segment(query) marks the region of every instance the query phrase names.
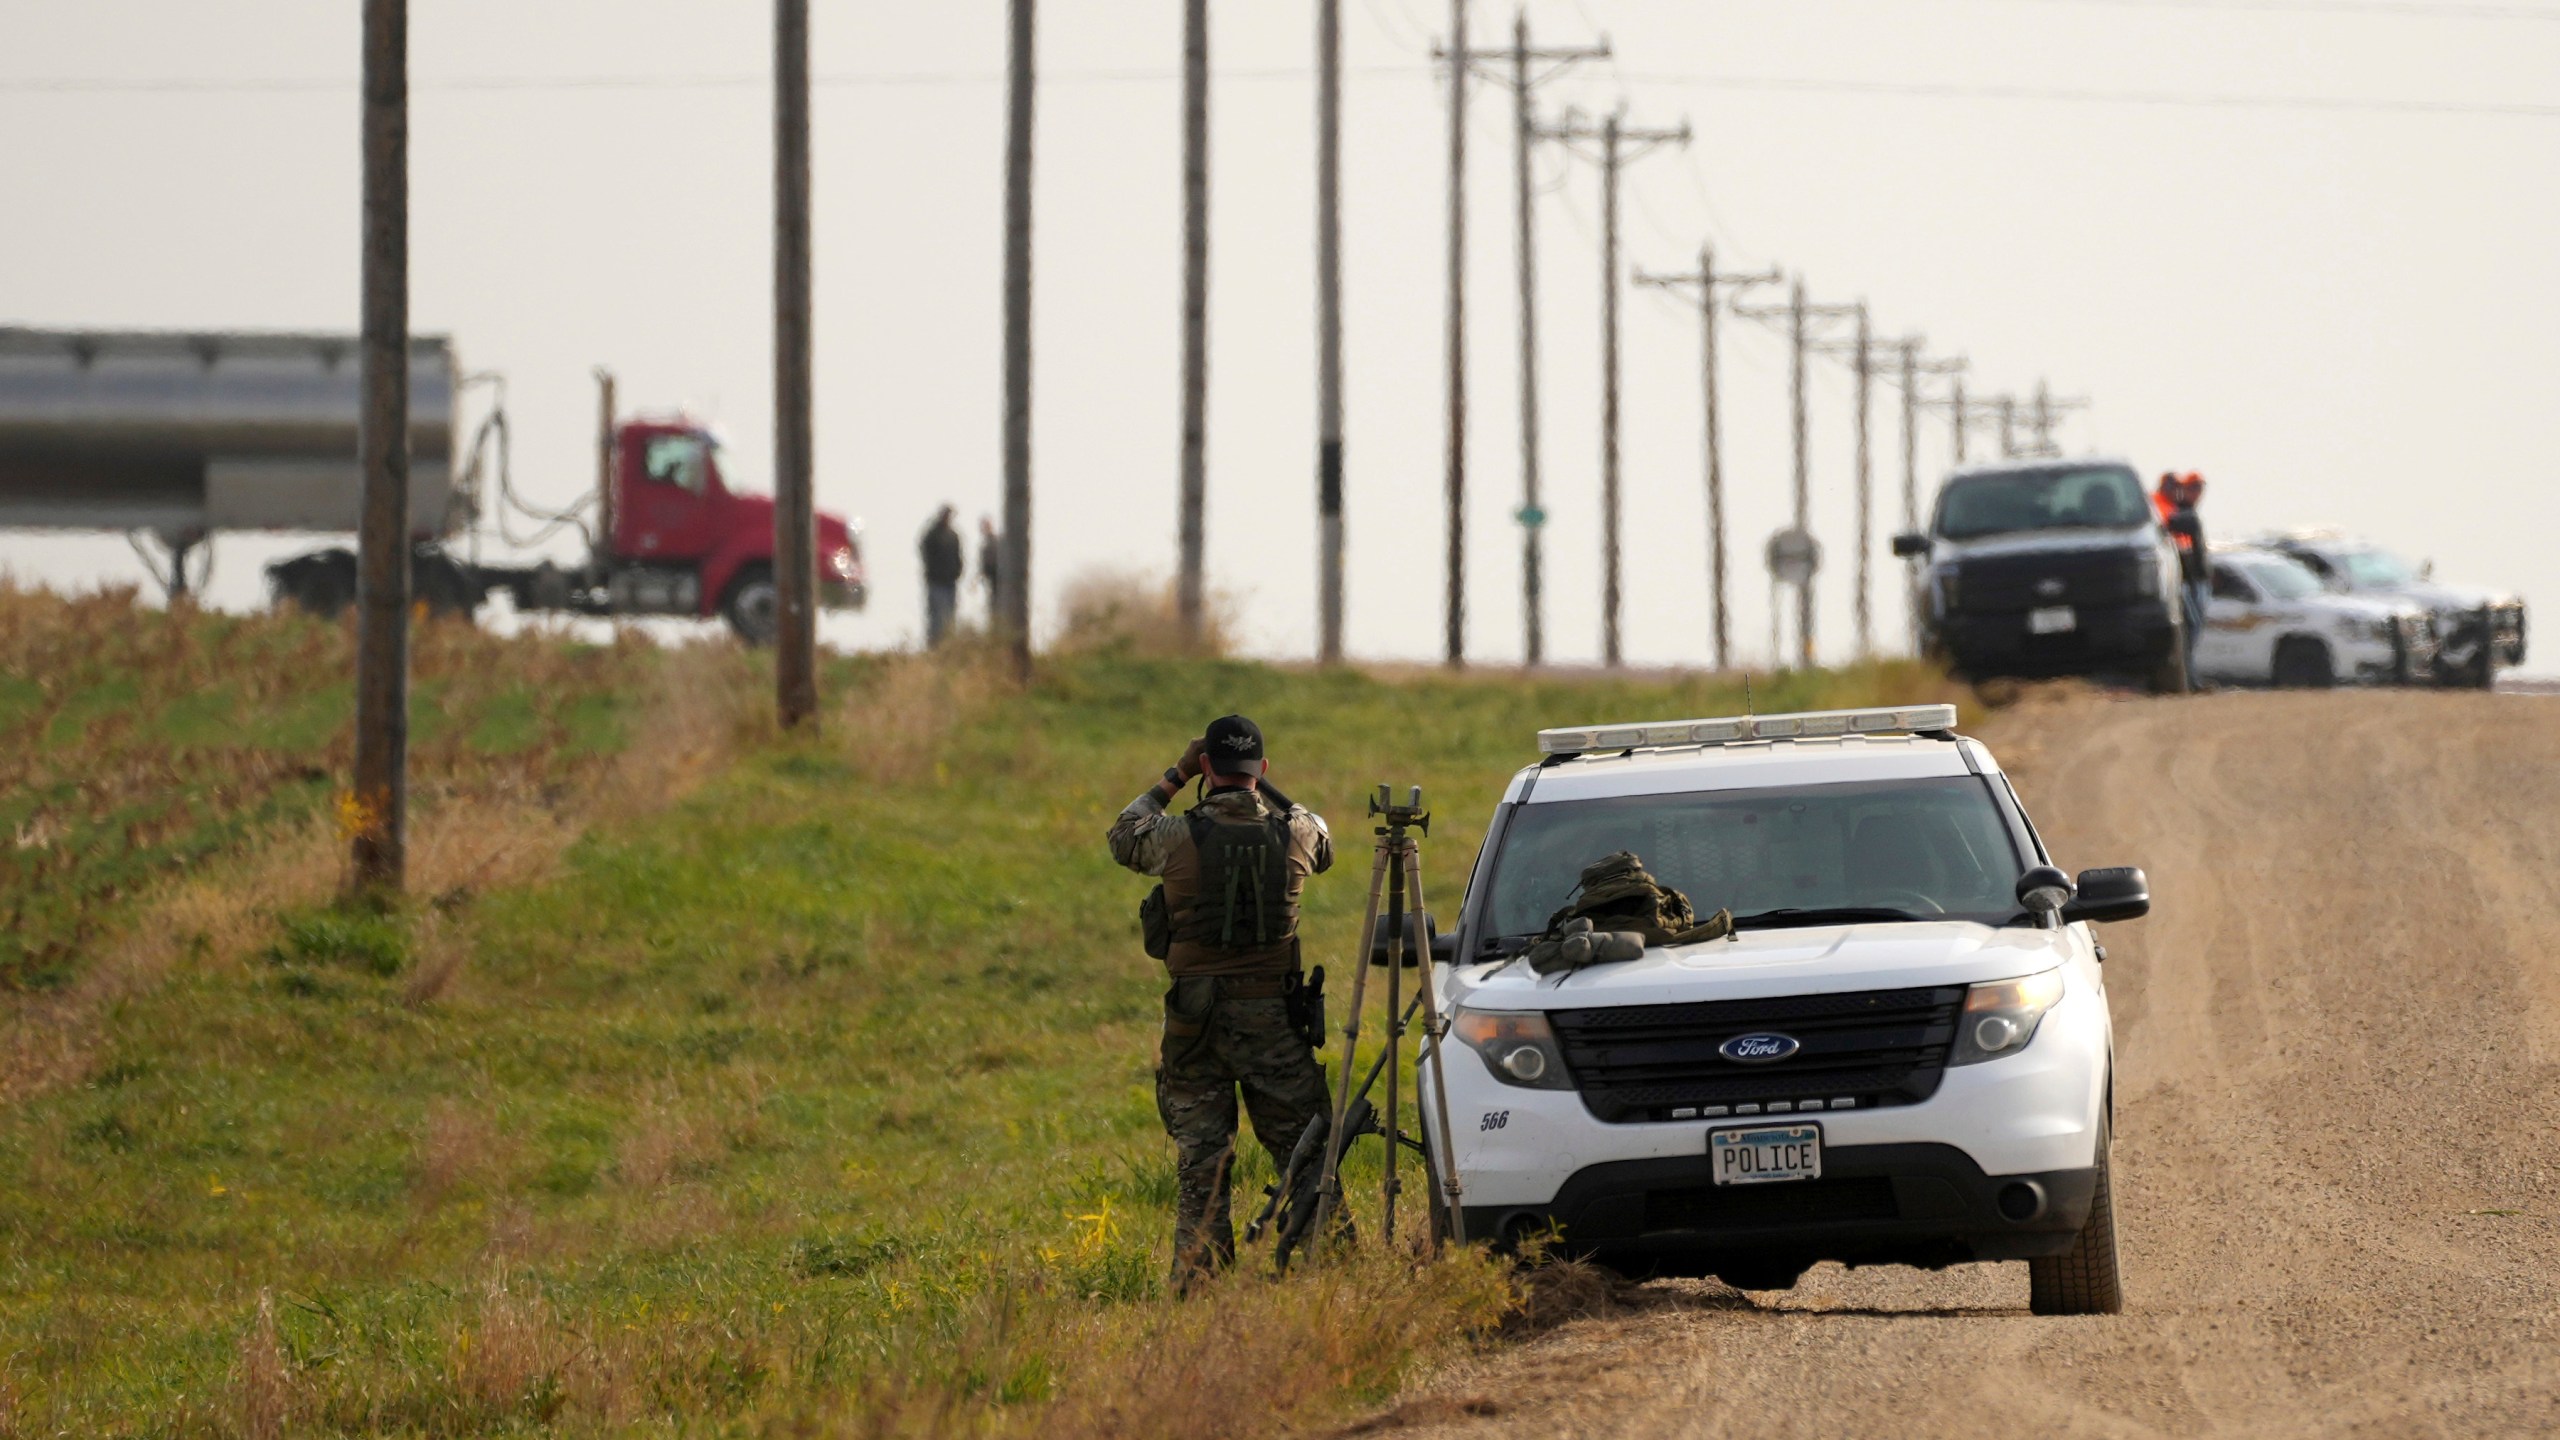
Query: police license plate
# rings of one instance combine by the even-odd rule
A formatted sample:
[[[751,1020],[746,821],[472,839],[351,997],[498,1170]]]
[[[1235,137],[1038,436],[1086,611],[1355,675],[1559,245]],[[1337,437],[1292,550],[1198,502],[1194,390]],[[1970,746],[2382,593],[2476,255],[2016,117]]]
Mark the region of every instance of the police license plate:
[[[1720,1185],[1754,1184],[1819,1178],[1821,1173],[1821,1133],[1819,1125],[1802,1125],[1709,1131],[1708,1142],[1714,1184]]]
[[[2027,627],[2030,634],[2045,635],[2071,632],[2076,629],[2076,612],[2069,605],[2034,609],[2028,612]]]

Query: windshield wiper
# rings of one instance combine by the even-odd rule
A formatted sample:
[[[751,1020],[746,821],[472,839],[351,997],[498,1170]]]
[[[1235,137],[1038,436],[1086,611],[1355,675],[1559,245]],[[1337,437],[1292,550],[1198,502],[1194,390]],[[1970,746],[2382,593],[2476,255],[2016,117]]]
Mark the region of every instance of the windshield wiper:
[[[1513,958],[1525,953],[1540,937],[1534,934],[1486,936],[1479,946],[1479,959],[1496,958]]]
[[[1901,909],[1888,907],[1839,906],[1841,907],[1780,908],[1735,917],[1735,928],[1782,928],[1864,922],[1918,921],[1926,918]]]

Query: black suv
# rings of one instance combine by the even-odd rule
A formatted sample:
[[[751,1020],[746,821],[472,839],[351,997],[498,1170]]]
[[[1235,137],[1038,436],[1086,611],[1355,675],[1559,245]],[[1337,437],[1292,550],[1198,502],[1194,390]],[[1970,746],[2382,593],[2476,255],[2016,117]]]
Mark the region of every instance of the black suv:
[[[2176,543],[2161,525],[2134,469],[2122,462],[2037,460],[1971,468],[1949,475],[1938,495],[1929,533],[1897,536],[1895,554],[1924,559],[1912,610],[1921,617],[1921,648],[1968,678],[2084,676],[2131,680],[2164,694],[2187,690],[2187,624]]]

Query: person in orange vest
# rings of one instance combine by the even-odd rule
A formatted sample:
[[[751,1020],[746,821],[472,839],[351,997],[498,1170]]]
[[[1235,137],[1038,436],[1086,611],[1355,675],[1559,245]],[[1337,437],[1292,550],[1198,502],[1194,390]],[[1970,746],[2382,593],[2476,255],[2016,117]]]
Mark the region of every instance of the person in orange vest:
[[[2205,487],[2201,475],[2192,471],[2183,476],[2172,472],[2164,473],[2152,498],[2162,523],[2179,548],[2182,587],[2188,621],[2188,642],[2191,671],[2195,643],[2205,625],[2209,593],[2209,562],[2205,535],[2197,507]]]

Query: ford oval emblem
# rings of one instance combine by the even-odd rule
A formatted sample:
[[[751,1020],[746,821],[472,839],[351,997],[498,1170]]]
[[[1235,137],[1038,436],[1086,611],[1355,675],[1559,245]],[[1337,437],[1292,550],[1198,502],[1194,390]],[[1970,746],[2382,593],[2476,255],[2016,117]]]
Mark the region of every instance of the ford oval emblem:
[[[1800,1042],[1792,1036],[1769,1032],[1753,1032],[1732,1037],[1719,1046],[1719,1052],[1725,1059],[1742,1064],[1764,1064],[1783,1060],[1795,1054],[1800,1048]]]

